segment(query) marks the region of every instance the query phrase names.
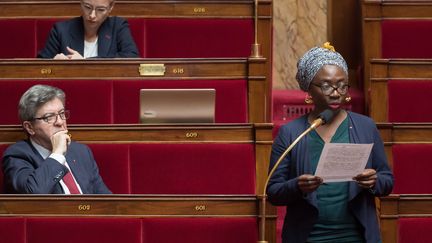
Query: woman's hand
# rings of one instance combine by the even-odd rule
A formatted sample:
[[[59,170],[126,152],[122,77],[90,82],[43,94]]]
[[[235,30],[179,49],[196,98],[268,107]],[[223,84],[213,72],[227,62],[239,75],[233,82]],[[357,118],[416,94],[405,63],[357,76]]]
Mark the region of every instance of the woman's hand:
[[[67,56],[69,59],[84,59],[84,57],[77,51],[69,47],[66,47],[69,53]]]
[[[353,180],[355,180],[358,184],[360,187],[368,189],[374,187],[376,182],[377,177],[376,172],[374,169],[365,169],[362,173],[354,177]]]
[[[298,177],[298,187],[299,187],[301,191],[306,193],[315,191],[322,183],[323,181],[323,179],[317,176],[312,175],[308,174],[304,174]]]

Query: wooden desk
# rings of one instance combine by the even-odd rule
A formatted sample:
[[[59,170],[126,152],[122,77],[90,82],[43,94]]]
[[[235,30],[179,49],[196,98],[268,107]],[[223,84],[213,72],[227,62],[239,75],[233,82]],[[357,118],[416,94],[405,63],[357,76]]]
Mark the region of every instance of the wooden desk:
[[[271,108],[271,83],[263,66],[267,61],[262,58],[244,59],[246,58],[232,59],[227,59],[216,58],[212,59],[106,59],[72,60],[68,61],[54,60],[28,59],[0,59],[0,82],[3,80],[75,80],[80,79],[115,80],[127,79],[128,80],[155,80],[162,79],[183,80],[206,79],[246,79],[248,88],[248,98],[247,102],[248,106],[248,121],[252,123],[266,122],[270,122]],[[158,74],[149,74],[147,70],[152,69],[151,65],[160,65],[159,69],[164,71]]]

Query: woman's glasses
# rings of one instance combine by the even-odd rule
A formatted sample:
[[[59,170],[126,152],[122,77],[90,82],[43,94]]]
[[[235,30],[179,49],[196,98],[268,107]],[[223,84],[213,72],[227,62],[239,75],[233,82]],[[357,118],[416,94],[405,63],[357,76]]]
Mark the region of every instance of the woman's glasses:
[[[338,82],[336,86],[334,86],[328,83],[328,82],[324,82],[321,84],[310,83],[313,85],[321,88],[322,92],[324,95],[328,95],[332,94],[335,90],[341,95],[345,95],[347,93],[350,86],[347,83],[343,82]]]
[[[83,2],[81,2],[81,7],[83,11],[86,15],[90,15],[94,10],[95,12],[95,14],[99,16],[104,15],[107,13],[110,7],[111,6],[106,7],[102,6],[99,6],[95,7],[87,3]]]

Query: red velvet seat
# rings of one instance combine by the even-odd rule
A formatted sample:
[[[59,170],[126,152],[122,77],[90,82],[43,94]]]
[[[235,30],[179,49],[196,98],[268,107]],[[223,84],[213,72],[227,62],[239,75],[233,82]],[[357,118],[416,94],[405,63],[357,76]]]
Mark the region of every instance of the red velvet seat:
[[[393,193],[400,194],[432,194],[432,177],[430,176],[432,169],[430,158],[430,154],[432,153],[432,144],[396,144],[392,146],[393,162],[393,171],[395,179]]]
[[[129,149],[129,144],[89,144],[99,168],[100,174],[108,188],[115,194],[131,194],[130,181],[130,172]]]
[[[427,80],[388,80],[388,118],[389,122],[432,122],[432,113],[427,111],[432,103],[432,82]]]
[[[258,238],[257,226],[257,222],[255,218],[143,218],[143,242],[155,243],[153,242],[168,243],[188,242],[193,243],[217,243],[221,242],[228,243],[248,243],[257,242]]]
[[[74,124],[108,124],[112,123],[112,82],[104,80],[76,80],[70,81],[66,80],[46,81],[14,80],[2,80],[0,83],[0,102],[1,100],[4,115],[0,116],[0,124],[20,124],[17,108],[19,100],[22,95],[27,89],[36,84],[45,84],[57,87],[66,92],[66,108],[71,111],[71,116],[67,123]]]
[[[381,24],[382,38],[381,46],[382,52],[382,58],[432,58],[432,48],[430,48],[432,41],[432,20],[425,20],[417,19],[415,20],[383,20]]]
[[[129,18],[127,19],[129,26],[130,30],[133,38],[139,51],[140,57],[144,57],[145,51],[145,41],[144,37],[145,29],[144,22],[145,20],[141,18]]]
[[[26,240],[26,235],[25,218],[19,217],[0,217],[0,240],[1,242],[10,243],[28,243]]]
[[[397,233],[398,231],[397,242],[400,243],[413,243],[411,242],[420,243],[431,243],[430,233],[432,230],[432,218],[399,218],[398,221],[398,226]]]
[[[2,163],[3,159],[1,158],[3,158],[3,154],[5,150],[6,150],[9,145],[5,144],[0,144],[0,192],[1,194],[4,190],[3,185],[3,178],[4,178],[3,174]]]
[[[0,58],[31,58],[36,56],[36,29],[35,20],[27,19],[8,19],[4,20],[0,20],[0,33],[2,33],[2,38],[0,38]]]
[[[144,35],[145,51],[142,56],[149,58],[185,58],[220,57],[248,57],[250,54],[250,48],[254,39],[253,30],[253,21],[249,19],[155,19],[145,19],[145,31]]]
[[[246,123],[248,118],[247,101],[247,84],[246,80],[145,80],[141,81],[131,80],[114,80],[113,95],[114,99],[113,102],[114,124],[131,123],[139,123],[139,97],[140,89],[167,88],[216,88],[216,100],[215,123]]]
[[[254,147],[250,144],[201,144],[132,144],[130,148],[130,160],[131,185],[133,194],[255,194],[255,164]]]
[[[37,19],[36,21],[35,19],[36,25],[36,47],[37,49],[36,54],[41,50],[44,48],[50,32],[53,26],[56,22],[62,21],[65,19]],[[36,56],[37,55],[33,56],[36,57]]]
[[[67,218],[55,217],[57,218],[45,217],[38,218],[27,218],[26,228],[26,232],[25,236],[27,239],[26,243],[56,243],[60,242],[71,243],[73,242],[88,243],[102,242],[107,243],[117,243],[121,242],[134,243],[142,243],[142,224],[140,219],[136,218],[91,218],[87,217],[79,218]]]

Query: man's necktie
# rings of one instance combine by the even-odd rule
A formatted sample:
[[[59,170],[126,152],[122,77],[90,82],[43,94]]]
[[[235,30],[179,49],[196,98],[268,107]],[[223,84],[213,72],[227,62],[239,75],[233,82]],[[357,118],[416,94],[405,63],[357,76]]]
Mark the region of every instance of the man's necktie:
[[[72,176],[72,174],[70,170],[68,173],[67,172],[63,178],[63,181],[68,188],[70,192],[70,194],[80,194],[80,192]]]

